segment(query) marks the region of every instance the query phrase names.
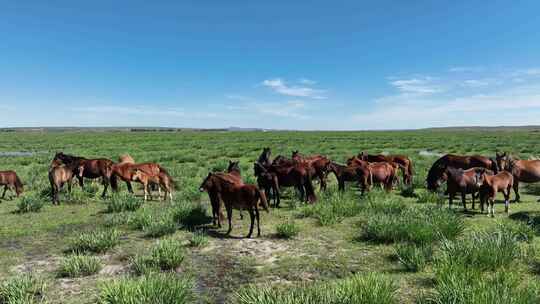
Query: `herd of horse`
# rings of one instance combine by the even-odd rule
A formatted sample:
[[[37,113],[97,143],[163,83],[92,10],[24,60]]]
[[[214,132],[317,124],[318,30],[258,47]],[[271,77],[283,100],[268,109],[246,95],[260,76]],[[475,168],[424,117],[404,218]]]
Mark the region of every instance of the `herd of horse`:
[[[412,186],[414,173],[412,160],[404,155],[390,155],[361,153],[348,159],[346,164],[339,164],[320,154],[306,156],[294,150],[290,158],[280,155],[272,159],[271,149],[266,147],[254,163],[253,168],[257,181],[257,186],[244,183],[238,162],[229,161],[229,166],[225,172],[209,172],[198,189],[208,194],[211,204],[213,224],[220,227],[223,216],[220,208],[223,204],[227,214],[229,235],[232,229],[232,209],[245,210],[250,214],[251,223],[248,237],[252,236],[255,220],[257,224],[257,235],[260,235],[260,219],[259,208],[269,211],[268,199],[272,199],[275,207],[280,207],[281,188],[294,187],[297,191],[301,200],[313,204],[317,199],[312,180],[318,181],[321,192],[327,189],[327,178],[330,173],[334,174],[338,183],[338,191],[344,191],[347,182],[357,183],[363,194],[377,184],[387,191],[391,191],[397,183]],[[457,193],[461,194],[463,207],[467,211],[466,194],[472,194],[472,208],[475,209],[475,199],[479,198],[481,210],[484,213],[484,203],[488,208],[488,215],[494,216],[494,203],[496,194],[502,191],[505,201],[505,210],[508,214],[511,188],[515,193],[515,201],[520,202],[519,182],[528,183],[540,182],[540,160],[521,160],[504,153],[496,153],[495,159],[477,155],[469,156],[447,154],[439,158],[429,169],[426,180],[427,190],[436,191],[446,182],[450,208]],[[129,192],[133,193],[131,182],[137,182],[143,185],[145,200],[152,199],[151,186],[157,186],[160,200],[162,189],[165,193],[163,199],[173,200],[172,192],[176,184],[171,176],[163,166],[152,162],[137,163],[128,155],[120,156],[117,163],[105,158],[90,159],[58,152],[49,166],[48,175],[51,187],[51,199],[53,204],[59,204],[59,192],[66,183],[70,193],[72,180],[76,177],[82,189],[85,179],[101,179],[103,187],[102,197],[106,196],[109,187],[118,192],[118,181],[124,181]],[[0,171],[0,186],[4,185],[3,200],[8,189],[14,190],[18,197],[23,191],[23,184],[14,171]]]

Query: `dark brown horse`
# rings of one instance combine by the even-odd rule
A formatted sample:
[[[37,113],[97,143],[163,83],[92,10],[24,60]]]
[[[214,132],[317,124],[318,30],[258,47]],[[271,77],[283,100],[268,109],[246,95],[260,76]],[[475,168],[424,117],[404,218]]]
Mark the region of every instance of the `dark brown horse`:
[[[369,191],[369,189],[372,183],[372,176],[370,171],[367,166],[362,166],[354,165],[346,166],[331,162],[328,167],[329,171],[335,174],[338,184],[338,191],[345,191],[345,182],[357,182],[361,187],[361,194],[364,195],[365,191]]]
[[[292,160],[298,162],[303,162],[307,163],[311,167],[310,172],[311,178],[318,177],[320,184],[320,190],[323,191],[327,189],[327,183],[326,179],[328,172],[328,165],[330,164],[330,160],[326,156],[320,155],[304,156],[297,151],[292,151]]]
[[[254,162],[254,174],[257,178],[257,183],[260,189],[264,189],[265,194],[268,199],[273,198],[275,207],[279,207],[280,202],[280,198],[279,181],[277,176],[274,172],[269,172],[267,168],[259,162]]]
[[[9,188],[12,192],[14,190],[18,198],[23,191],[23,185],[20,179],[17,175],[15,171],[0,171],[0,186],[4,186],[4,190],[1,199],[4,199],[7,191]]]
[[[240,210],[244,209],[248,211],[250,216],[251,222],[250,229],[247,238],[251,237],[253,231],[255,218],[257,222],[257,236],[260,236],[260,227],[259,204],[259,200],[264,210],[269,211],[268,206],[264,192],[260,191],[255,185],[239,184],[235,182],[228,177],[210,172],[200,186],[200,191],[214,192],[218,198],[223,201],[227,212],[228,222],[229,227],[227,233],[228,235],[232,230],[232,208]]]
[[[71,193],[72,183],[73,177],[79,177],[83,176],[85,167],[84,163],[80,162],[70,162],[69,164],[65,164],[61,161],[57,159],[54,159],[49,167],[48,176],[50,182],[51,188],[51,198],[53,204],[59,204],[59,193],[66,182],[68,186],[68,193]]]
[[[62,152],[60,152],[55,155],[54,160],[60,161],[68,166],[76,166],[74,167],[84,166],[84,171],[83,175],[76,175],[81,189],[84,185],[84,178],[94,179],[98,178],[102,178],[102,183],[104,187],[102,197],[105,197],[108,187],[111,182],[112,168],[113,163],[111,160],[103,158],[95,159],[87,159],[83,157],[74,156],[65,154]]]
[[[257,162],[266,167],[272,164],[271,157],[271,150],[269,147],[265,147],[257,160]]]
[[[281,165],[273,164],[267,168],[268,172],[275,174],[278,180],[279,187],[295,187],[299,191],[301,200],[312,203],[316,201],[316,198],[311,179],[310,171],[311,167],[306,163],[296,163],[296,162],[291,165],[287,164],[279,164]]]
[[[449,208],[451,208],[456,193],[460,193],[464,210],[467,211],[466,202],[466,194],[472,194],[472,208],[475,209],[475,193],[478,192],[482,183],[482,175],[486,174],[487,169],[479,167],[475,167],[465,170],[458,168],[448,167],[445,172],[443,178],[447,180],[447,190],[449,197]]]
[[[482,185],[480,191],[481,211],[483,212],[485,202],[489,203],[488,208],[488,215],[494,216],[494,203],[495,197],[498,192],[502,192],[504,196],[505,202],[505,211],[507,214],[509,210],[509,206],[510,192],[512,187],[514,183],[514,178],[512,174],[506,171],[503,171],[495,175],[489,175],[484,173],[482,176]]]
[[[403,183],[407,185],[411,185],[414,174],[413,166],[413,162],[407,156],[403,155],[384,155],[382,154],[372,155],[365,152],[361,152],[357,157],[365,161],[372,162],[385,162],[396,163],[400,165],[402,169],[403,175]]]
[[[499,168],[500,168],[513,174],[514,179],[513,182],[513,187],[515,194],[515,201],[518,202],[520,201],[519,188],[519,182],[528,183],[533,183],[540,182],[540,160],[520,160],[511,156],[506,153],[501,154],[497,153],[496,157]]]
[[[432,191],[436,191],[441,185],[443,175],[447,168],[450,167],[462,169],[469,169],[475,167],[479,167],[489,169],[497,173],[498,169],[496,160],[485,157],[476,155],[470,156],[466,156],[446,154],[434,162],[428,173],[426,180],[428,190]]]

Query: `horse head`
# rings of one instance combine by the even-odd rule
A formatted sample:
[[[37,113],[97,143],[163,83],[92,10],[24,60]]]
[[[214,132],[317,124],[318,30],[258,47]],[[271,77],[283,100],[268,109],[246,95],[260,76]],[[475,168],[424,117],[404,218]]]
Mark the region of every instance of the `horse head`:
[[[502,153],[496,152],[496,158],[495,158],[498,170],[508,170],[510,163],[511,158],[508,154],[507,152]]]
[[[230,161],[229,159],[229,163],[228,167],[227,172],[240,172],[240,170],[239,161]]]
[[[213,173],[211,172],[210,171],[205,179],[204,179],[199,188],[199,191],[202,192],[208,191],[212,188],[213,184],[212,177],[213,177]]]

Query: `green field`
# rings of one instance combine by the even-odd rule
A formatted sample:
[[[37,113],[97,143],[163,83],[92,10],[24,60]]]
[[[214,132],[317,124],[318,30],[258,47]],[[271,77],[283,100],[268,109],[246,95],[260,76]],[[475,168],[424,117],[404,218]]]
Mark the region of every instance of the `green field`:
[[[129,303],[108,301],[107,294],[115,292],[113,283],[147,284],[151,278],[187,285],[187,303],[297,303],[268,299],[298,295],[296,299],[326,290],[342,297],[347,284],[366,286],[381,281],[390,284],[391,303],[444,303],[450,299],[457,303],[538,303],[540,290],[537,283],[540,273],[540,185],[521,188],[522,203],[510,205],[510,216],[506,216],[499,200],[494,220],[476,210],[465,214],[457,203],[449,213],[446,200],[440,207],[436,197],[425,194],[424,181],[428,169],[441,153],[477,154],[494,157],[496,151],[507,151],[522,158],[540,156],[540,132],[524,128],[503,130],[444,130],[357,132],[72,132],[47,133],[17,132],[0,133],[0,170],[16,170],[23,181],[26,190],[22,198],[2,200],[0,204],[0,280],[7,282],[29,272],[45,286],[25,303],[44,301],[50,303]],[[209,171],[224,170],[229,160],[240,160],[244,181],[255,184],[252,167],[263,147],[272,147],[273,158],[279,154],[289,157],[293,149],[305,154],[323,154],[340,163],[361,151],[407,154],[415,163],[414,195],[398,189],[388,195],[377,190],[362,198],[350,184],[345,194],[338,194],[335,178],[331,174],[327,193],[316,192],[320,199],[315,206],[305,206],[291,189],[285,191],[281,208],[261,213],[262,238],[244,239],[249,227],[249,215],[240,220],[238,211],[233,212],[234,227],[230,237],[225,237],[226,228],[216,229],[201,212],[199,205],[210,215],[208,195],[199,191],[199,185]],[[47,169],[56,151],[90,158],[105,157],[116,161],[119,155],[129,153],[138,162],[154,161],[168,169],[178,184],[173,203],[153,201],[142,203],[142,190],[136,185],[136,199],[132,198],[122,183],[120,196],[101,200],[101,184],[88,182],[83,191],[76,185],[70,197],[63,192],[60,206],[52,206],[48,195]],[[101,241],[100,248],[82,249],[80,234],[96,232],[110,233],[111,242]],[[86,255],[80,260],[99,265],[86,272],[64,266],[75,266],[71,252],[75,247]],[[159,264],[155,246],[168,244],[177,260]],[[463,230],[447,232],[450,240],[429,230],[450,231],[453,227],[440,228],[445,219],[452,225],[463,223]],[[411,227],[401,235],[388,231],[385,239],[380,232],[391,225]],[[17,212],[23,203],[44,205],[38,212]],[[130,201],[132,211],[112,212],[116,203],[121,210]],[[357,300],[336,303],[375,303],[379,300]],[[31,151],[32,155],[10,156],[14,152]],[[409,264],[406,256],[425,259]],[[256,298],[267,293],[266,301]],[[444,254],[454,253],[455,261]],[[179,294],[178,301],[165,303],[183,303]],[[427,248],[427,255],[417,252]],[[362,279],[350,283],[352,277]],[[412,219],[401,223],[400,218]],[[455,294],[444,295],[452,289]]]

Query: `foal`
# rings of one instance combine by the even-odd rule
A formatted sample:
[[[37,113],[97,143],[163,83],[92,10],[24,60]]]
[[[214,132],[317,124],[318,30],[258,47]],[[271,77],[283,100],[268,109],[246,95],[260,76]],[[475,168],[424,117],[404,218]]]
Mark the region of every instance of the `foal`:
[[[491,214],[492,217],[494,217],[494,203],[495,197],[498,192],[502,192],[504,196],[505,202],[505,212],[508,213],[509,207],[510,192],[514,183],[514,178],[512,174],[506,171],[503,171],[499,173],[491,176],[485,173],[481,177],[482,181],[482,185],[480,188],[480,192],[481,210],[483,213],[484,202],[488,201],[488,216]]]
[[[475,167],[467,170],[453,168],[449,166],[443,176],[447,178],[447,190],[449,197],[449,208],[451,208],[453,199],[458,192],[461,194],[462,202],[465,211],[467,211],[466,202],[466,194],[473,194],[473,210],[474,208],[474,202],[475,194],[479,189],[482,184],[482,175],[489,174],[484,168]]]
[[[159,192],[158,196],[161,201],[161,188],[165,192],[163,197],[164,201],[168,195],[171,202],[173,199],[172,195],[173,181],[171,176],[165,172],[161,172],[157,175],[149,174],[137,168],[134,172],[132,177],[132,181],[137,181],[143,184],[144,192],[144,199],[146,202],[148,194],[152,200],[151,192],[149,189],[149,185],[152,183],[159,185]]]
[[[2,195],[1,199],[4,199],[7,191],[9,189],[13,191],[13,188],[18,198],[23,191],[23,185],[21,181],[17,175],[15,171],[0,171],[0,186],[4,185],[4,191]]]
[[[59,160],[54,159],[51,164],[48,173],[48,175],[51,187],[51,198],[53,204],[59,204],[59,192],[65,183],[69,184],[68,185],[68,193],[71,193],[72,181],[73,177],[82,178],[84,173],[84,169],[85,167],[83,163],[78,164],[74,162],[67,164],[69,165],[64,164]]]

